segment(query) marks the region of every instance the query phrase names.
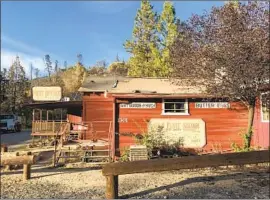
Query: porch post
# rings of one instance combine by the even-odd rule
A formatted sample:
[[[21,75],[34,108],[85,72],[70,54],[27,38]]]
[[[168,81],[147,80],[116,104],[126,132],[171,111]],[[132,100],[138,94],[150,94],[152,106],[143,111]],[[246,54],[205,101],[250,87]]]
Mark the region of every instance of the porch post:
[[[62,123],[62,107],[61,109],[61,125]]]
[[[42,129],[41,125],[42,127],[42,121],[41,123],[42,119],[42,109],[40,109],[40,132]]]
[[[47,109],[46,112],[47,117],[46,115],[47,118],[46,123],[46,132],[48,129],[48,124],[49,114]]]
[[[111,144],[111,149],[110,149],[113,162],[115,159],[115,139],[116,125],[115,127],[116,123],[116,99],[114,96],[113,101],[113,116],[112,129],[111,133],[108,134],[112,134],[110,138],[111,138],[111,141],[109,141]]]

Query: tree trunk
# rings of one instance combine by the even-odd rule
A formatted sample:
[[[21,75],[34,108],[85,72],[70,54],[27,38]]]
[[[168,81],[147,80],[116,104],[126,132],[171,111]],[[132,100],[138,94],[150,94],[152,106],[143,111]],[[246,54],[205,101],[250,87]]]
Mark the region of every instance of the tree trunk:
[[[252,128],[253,128],[254,113],[255,111],[255,103],[253,103],[249,105],[248,110],[248,125],[246,134],[244,147],[245,149],[249,149],[251,145],[251,141],[253,132]]]

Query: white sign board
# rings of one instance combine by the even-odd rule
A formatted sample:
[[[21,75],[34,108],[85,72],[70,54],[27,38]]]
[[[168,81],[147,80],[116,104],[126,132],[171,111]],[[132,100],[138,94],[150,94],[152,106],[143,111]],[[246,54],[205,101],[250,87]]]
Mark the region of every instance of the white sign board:
[[[147,103],[138,102],[134,102],[132,103],[127,103],[129,104],[122,103],[120,104],[120,108],[129,108],[144,109],[151,109],[156,108],[156,103],[151,103],[145,102]]]
[[[200,148],[206,145],[205,123],[202,119],[151,119],[148,125],[148,131],[152,131],[159,127],[163,127],[162,132],[164,135],[165,140],[170,143],[176,142],[180,140],[183,146],[183,147],[192,148]]]
[[[33,100],[36,101],[60,101],[62,97],[62,91],[61,87],[53,86],[51,87],[34,87],[32,88]]]
[[[226,102],[196,102],[195,104],[195,108],[230,108],[230,103]]]

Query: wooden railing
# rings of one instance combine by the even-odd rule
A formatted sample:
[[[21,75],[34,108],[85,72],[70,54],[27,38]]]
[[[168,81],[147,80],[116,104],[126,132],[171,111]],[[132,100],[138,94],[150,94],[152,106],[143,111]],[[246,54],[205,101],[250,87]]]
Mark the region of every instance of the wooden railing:
[[[191,156],[184,157],[180,158],[160,159],[153,160],[139,161],[119,163],[110,163],[105,165],[102,170],[102,174],[106,177],[106,199],[118,199],[118,175],[132,174],[136,173],[155,172],[176,170],[185,169],[189,169],[211,167],[224,166],[233,165],[254,164],[259,163],[270,162],[270,157],[269,150],[265,150],[263,151],[258,151],[235,153],[219,154],[213,155]]]
[[[3,166],[8,166],[10,167],[12,165],[23,165],[23,180],[27,180],[31,178],[31,165],[35,163],[35,157],[31,152],[27,152],[27,154],[25,155],[19,155],[18,151],[14,154],[11,153],[13,152],[7,152],[8,149],[7,146],[3,145],[3,147],[1,144],[1,151],[0,158],[1,156],[0,162],[1,160],[0,165]]]
[[[65,121],[33,121],[32,124],[32,133],[38,132],[42,133],[43,131],[44,133],[49,132],[56,133],[60,131],[61,127],[61,125],[68,123]]]

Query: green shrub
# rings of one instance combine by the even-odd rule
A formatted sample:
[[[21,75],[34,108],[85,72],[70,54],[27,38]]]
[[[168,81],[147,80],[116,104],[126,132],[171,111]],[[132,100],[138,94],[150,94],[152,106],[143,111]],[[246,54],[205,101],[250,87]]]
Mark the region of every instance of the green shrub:
[[[253,131],[252,130],[248,133],[241,134],[241,135],[243,139],[243,145],[242,147],[238,145],[234,142],[231,144],[231,149],[232,147],[233,151],[238,152],[245,152],[254,150],[254,148],[250,147],[250,143],[252,135],[253,135]]]
[[[125,162],[129,161],[129,148],[125,147],[124,149],[123,147],[123,150],[121,154],[120,160],[121,162]]]

